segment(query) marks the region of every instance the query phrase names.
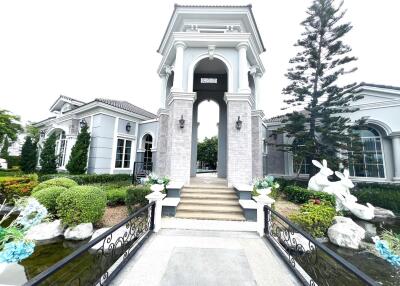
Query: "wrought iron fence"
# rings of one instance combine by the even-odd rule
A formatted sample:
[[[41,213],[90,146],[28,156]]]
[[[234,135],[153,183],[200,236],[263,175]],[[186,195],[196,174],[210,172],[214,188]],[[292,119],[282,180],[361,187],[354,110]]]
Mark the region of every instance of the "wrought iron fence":
[[[136,161],[134,162],[132,183],[135,184],[140,183],[140,179],[143,178],[144,178],[150,174],[152,172],[153,168],[153,162],[140,162]]]
[[[108,285],[112,280],[135,253],[151,233],[154,226],[154,220],[155,202],[153,202],[140,209],[119,223],[75,251],[26,283],[25,286],[42,285]]]
[[[363,285],[372,285],[377,286],[379,284],[352,264],[344,259],[302,230],[287,219],[267,206],[264,207],[265,221],[265,227],[264,231],[267,238],[289,266],[300,279],[304,285],[312,285],[328,286],[339,285],[337,286],[350,285],[354,286]]]

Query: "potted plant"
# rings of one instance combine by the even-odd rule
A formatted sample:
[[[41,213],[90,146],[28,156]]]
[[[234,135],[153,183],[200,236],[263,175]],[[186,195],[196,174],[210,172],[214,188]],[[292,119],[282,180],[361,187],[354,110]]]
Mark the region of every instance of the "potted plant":
[[[274,182],[274,177],[272,176],[266,176],[266,177],[258,179],[255,181],[254,186],[255,192],[259,195],[265,196],[271,193],[273,187],[274,188],[279,188],[279,184],[276,182]]]

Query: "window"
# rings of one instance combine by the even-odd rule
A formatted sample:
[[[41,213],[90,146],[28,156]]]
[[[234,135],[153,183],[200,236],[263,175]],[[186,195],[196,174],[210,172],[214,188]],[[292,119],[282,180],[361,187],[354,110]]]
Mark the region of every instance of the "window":
[[[151,167],[152,159],[152,150],[151,152],[152,144],[152,137],[150,134],[146,134],[143,139],[144,149],[145,150],[144,155],[144,163],[145,168],[149,168]],[[151,164],[148,164],[149,163]]]
[[[381,138],[379,134],[375,129],[370,128],[366,128],[359,131],[359,135],[361,140],[362,146],[362,152],[361,156],[351,156],[354,154],[350,153],[349,159],[350,175],[358,177],[370,177],[383,178],[385,177],[383,157],[382,146],[382,142]]]
[[[130,168],[131,155],[132,141],[127,139],[118,139],[117,142],[116,159],[115,164],[115,168]]]
[[[310,173],[310,165],[307,161],[306,158],[294,155],[293,156],[293,172],[295,173],[307,175]],[[293,145],[295,146],[294,153],[295,154],[297,153],[296,150],[301,149],[305,146],[303,142],[299,140],[294,140]]]
[[[57,153],[56,154],[58,155],[58,159],[57,163],[58,167],[63,167],[65,164],[66,151],[67,143],[66,135],[64,131],[62,131],[59,135],[58,139],[56,141],[56,149],[55,149]]]

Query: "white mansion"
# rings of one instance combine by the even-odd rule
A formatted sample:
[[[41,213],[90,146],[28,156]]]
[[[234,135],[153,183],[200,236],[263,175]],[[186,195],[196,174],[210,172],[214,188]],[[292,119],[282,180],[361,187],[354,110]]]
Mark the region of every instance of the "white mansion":
[[[197,151],[198,104],[205,100],[213,100],[219,105],[218,144],[218,177],[227,179],[229,185],[250,182],[253,178],[268,174],[294,176],[293,160],[289,154],[277,151],[266,143],[287,141],[284,137],[274,135],[274,130],[281,125],[280,117],[266,120],[259,104],[260,96],[272,96],[261,93],[259,82],[265,70],[260,58],[265,49],[250,6],[184,6],[176,5],[158,50],[163,58],[157,70],[162,82],[160,109],[156,115],[124,101],[99,99],[86,103],[61,95],[49,109],[56,115],[35,124],[41,131],[41,144],[52,133],[57,133],[57,152],[59,156],[59,169],[64,170],[81,125],[88,124],[92,139],[90,147],[88,173],[132,173],[135,162],[153,163],[152,170],[159,175],[168,175],[172,180],[187,183],[196,173]],[[395,181],[400,179],[400,88],[369,84],[360,84],[359,91],[365,97],[356,103],[360,110],[350,115],[352,119],[365,117],[367,125],[361,134],[364,142],[364,152],[369,154],[364,161],[352,167],[351,173],[354,177],[365,180]],[[307,165],[300,169],[307,174]]]

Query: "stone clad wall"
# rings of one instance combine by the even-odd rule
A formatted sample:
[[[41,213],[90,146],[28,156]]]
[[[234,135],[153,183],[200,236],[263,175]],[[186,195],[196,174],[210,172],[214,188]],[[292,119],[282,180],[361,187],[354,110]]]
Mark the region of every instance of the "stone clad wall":
[[[263,155],[262,129],[262,125],[263,111],[253,111],[252,114],[252,178],[259,178],[263,176],[263,165],[262,161]]]
[[[169,175],[167,167],[168,137],[168,118],[169,118],[167,110],[160,110],[159,115],[158,126],[157,153],[157,158],[153,158],[153,162],[155,162],[154,170],[156,174],[160,176]]]
[[[251,106],[247,100],[235,101],[237,100],[228,100],[227,107],[228,112],[227,121],[227,147],[228,165],[227,167],[228,181],[230,185],[237,184],[249,184],[252,180],[252,162],[251,123]],[[239,116],[243,123],[241,130],[236,130],[236,122]]]

